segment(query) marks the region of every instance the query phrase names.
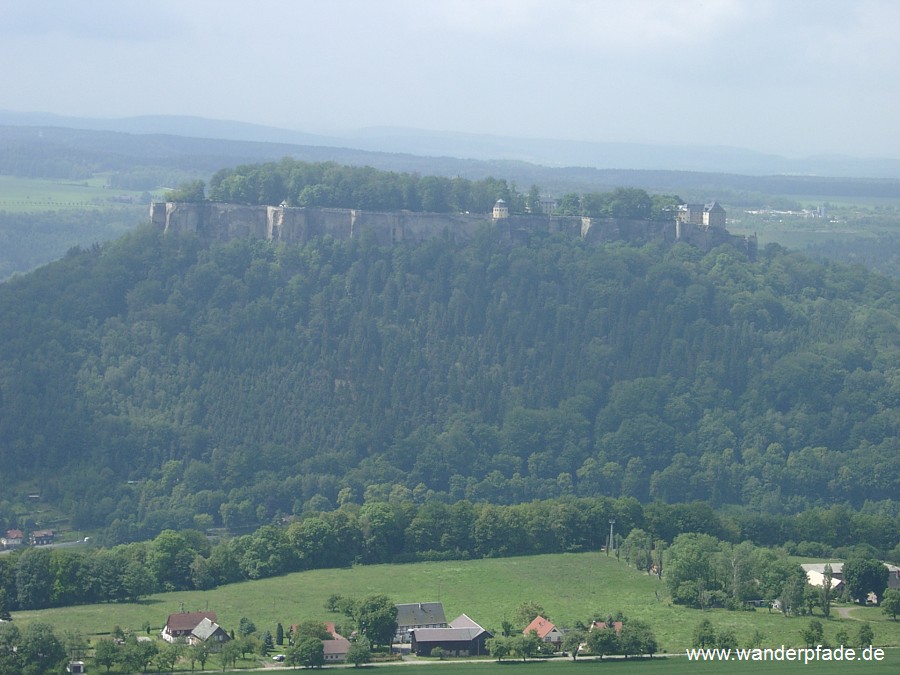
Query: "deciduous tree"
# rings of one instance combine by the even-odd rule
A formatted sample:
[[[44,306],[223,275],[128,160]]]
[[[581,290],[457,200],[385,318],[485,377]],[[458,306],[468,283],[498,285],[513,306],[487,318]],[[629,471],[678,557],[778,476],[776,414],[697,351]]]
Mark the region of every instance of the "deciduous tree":
[[[899,613],[900,615],[900,590],[896,589],[889,589],[885,591],[884,597],[881,603],[883,613],[890,616],[895,622]]]
[[[347,656],[347,661],[357,667],[370,662],[372,657],[371,650],[371,645],[367,639],[363,638],[358,638],[351,643]]]
[[[873,558],[855,558],[847,561],[843,566],[843,577],[851,597],[860,602],[865,603],[869,593],[873,593],[880,601],[887,586],[889,574],[884,564]]]

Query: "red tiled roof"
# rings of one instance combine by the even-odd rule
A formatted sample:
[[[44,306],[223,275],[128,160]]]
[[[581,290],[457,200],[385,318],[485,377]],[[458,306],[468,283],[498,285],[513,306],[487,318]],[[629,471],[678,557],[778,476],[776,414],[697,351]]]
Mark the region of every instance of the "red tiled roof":
[[[608,628],[607,622],[603,621],[597,621],[592,623],[591,630],[595,629],[604,629]],[[623,625],[621,621],[613,621],[613,627],[617,635],[621,633]]]
[[[334,639],[344,639],[342,635],[341,635],[336,631],[335,622],[325,622],[326,631],[334,637]]]
[[[523,634],[528,635],[531,631],[535,631],[539,638],[543,639],[556,628],[555,625],[550,622],[546,619],[540,616],[538,616],[524,629]]]

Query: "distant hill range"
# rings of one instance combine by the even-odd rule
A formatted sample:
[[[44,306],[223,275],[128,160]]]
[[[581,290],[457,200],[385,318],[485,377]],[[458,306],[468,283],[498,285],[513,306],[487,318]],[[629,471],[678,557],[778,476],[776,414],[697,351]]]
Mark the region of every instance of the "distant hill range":
[[[900,179],[900,159],[868,159],[837,155],[789,158],[734,147],[608,143],[544,139],[533,139],[384,127],[369,128],[339,136],[327,136],[240,122],[181,116],[145,116],[114,119],[80,118],[41,113],[25,113],[0,110],[0,125],[15,127],[65,128],[148,136],[171,136],[268,145],[268,153],[256,145],[254,161],[298,145],[307,149],[305,158],[320,160],[324,151],[337,162],[364,162],[383,169],[388,158],[402,170],[424,170],[419,160],[429,158],[429,173],[441,171],[504,173],[519,180],[532,180],[536,174],[545,175],[548,168],[561,171],[555,176],[564,183],[587,180],[605,185],[633,185],[661,189],[693,182],[684,173],[809,177],[837,176],[845,178]],[[622,180],[630,172],[649,172]],[[673,171],[679,176],[660,176]]]

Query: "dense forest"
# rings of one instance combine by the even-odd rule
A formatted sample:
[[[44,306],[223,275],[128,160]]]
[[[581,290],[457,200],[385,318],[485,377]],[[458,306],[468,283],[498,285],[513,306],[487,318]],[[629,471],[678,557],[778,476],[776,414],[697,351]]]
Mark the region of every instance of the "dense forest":
[[[116,208],[70,209],[63,211],[52,210],[29,213],[0,211],[0,281],[16,273],[24,273],[44,264],[50,259],[61,259],[69,249],[81,245],[112,240],[133,229],[147,209],[147,205],[137,206],[120,206]]]
[[[537,499],[623,497],[672,503],[702,500],[720,508],[736,504],[773,516],[838,503],[893,519],[900,486],[898,282],[855,268],[818,263],[770,244],[753,263],[728,246],[704,254],[686,245],[607,246],[536,236],[528,244],[502,242],[488,226],[476,241],[463,247],[441,240],[382,249],[364,238],[341,242],[323,238],[298,247],[247,240],[209,246],[144,227],[106,246],[70,251],[62,260],[0,285],[0,453],[4,458],[0,527],[20,524],[23,495],[36,491],[80,529],[103,529],[106,544],[151,538],[164,529],[254,528],[288,516],[386,500],[394,490],[409,490],[416,502],[517,504]]]
[[[845,264],[861,265],[870,270],[894,277],[900,276],[900,234],[888,233],[879,233],[872,236],[831,238],[810,244],[803,250],[807,255],[841,262]]]

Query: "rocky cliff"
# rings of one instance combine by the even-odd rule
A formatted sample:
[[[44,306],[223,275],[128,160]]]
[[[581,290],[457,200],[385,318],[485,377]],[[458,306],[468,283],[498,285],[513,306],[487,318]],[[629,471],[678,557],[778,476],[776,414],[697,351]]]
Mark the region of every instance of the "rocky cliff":
[[[156,202],[150,206],[150,221],[165,232],[184,232],[194,234],[206,241],[226,241],[236,238],[256,238],[289,243],[302,243],[318,236],[329,236],[342,240],[366,235],[374,238],[380,245],[391,245],[403,241],[421,241],[440,236],[462,243],[473,239],[478,231],[491,226],[505,239],[525,240],[533,233],[557,233],[595,243],[622,241],[639,244],[655,241],[675,242],[682,241],[707,251],[721,244],[733,244],[755,259],[756,238],[729,234],[725,228],[667,221],[604,219],[570,216],[516,215],[496,220],[485,214],[453,214],[418,212],[379,212],[350,209],[276,206],[250,206],[212,202]]]

